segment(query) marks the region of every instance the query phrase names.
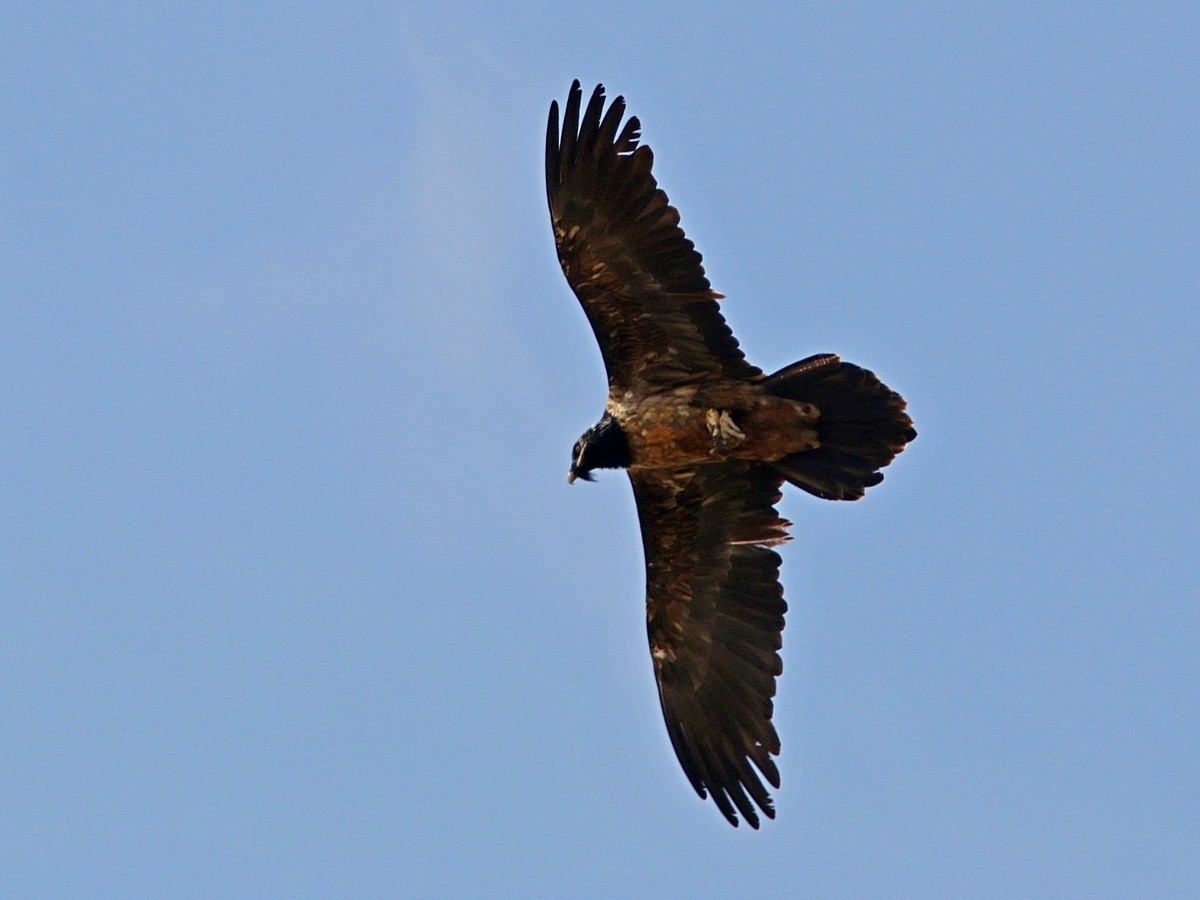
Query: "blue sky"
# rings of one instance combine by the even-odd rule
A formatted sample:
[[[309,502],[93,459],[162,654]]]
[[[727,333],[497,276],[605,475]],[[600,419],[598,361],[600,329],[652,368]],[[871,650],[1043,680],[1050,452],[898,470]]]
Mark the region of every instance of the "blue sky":
[[[8,896],[676,896],[939,897],[1194,896],[1200,892],[1200,533],[1196,399],[1200,378],[1200,15],[1192,4],[1007,5],[997,12],[951,4],[562,6],[447,3],[423,12],[392,4],[9,6],[0,15],[0,655],[0,875]],[[827,350],[874,369],[907,397],[921,436],[861,504],[827,504],[793,491],[782,502],[796,539],[782,550],[789,615],[776,720],[784,742],[777,821],[732,831],[685,783],[661,723],[645,641],[640,543],[629,487],[619,473],[567,487],[570,444],[603,408],[603,369],[589,329],[555,264],[539,159],[547,107],[577,78],[626,96],[747,354],[766,370]]]

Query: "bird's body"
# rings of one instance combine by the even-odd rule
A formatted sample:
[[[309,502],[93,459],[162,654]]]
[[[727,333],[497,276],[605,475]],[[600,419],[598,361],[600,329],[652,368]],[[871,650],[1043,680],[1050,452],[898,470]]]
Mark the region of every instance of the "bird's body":
[[[741,817],[758,828],[758,810],[773,818],[775,809],[761,779],[778,788],[779,740],[771,721],[786,606],[778,576],[780,556],[771,548],[787,540],[789,523],[773,509],[785,480],[823,499],[858,499],[915,434],[902,398],[869,372],[828,353],[810,357],[768,376],[746,361],[723,318],[695,248],[679,227],[679,216],[651,174],[652,153],[640,144],[637,118],[622,123],[625,104],[618,96],[605,111],[603,87],[597,87],[584,111],[579,83],[573,83],[559,131],[558,103],[551,104],[546,147],[547,193],[559,261],[592,326],[605,361],[610,389],[603,417],[575,443],[568,479],[588,479],[597,468],[625,468],[633,485],[646,559],[648,638],[667,731],[685,773],[702,798],[710,795],[732,825]]]
[[[628,389],[609,396],[605,409],[620,425],[627,438],[633,460],[627,468],[657,468],[707,464],[731,458],[765,462],[777,460],[795,452],[813,449],[818,441],[814,427],[818,414],[814,405],[772,396],[755,383],[729,380],[709,384],[681,385],[643,391]],[[736,430],[721,429],[723,412]]]

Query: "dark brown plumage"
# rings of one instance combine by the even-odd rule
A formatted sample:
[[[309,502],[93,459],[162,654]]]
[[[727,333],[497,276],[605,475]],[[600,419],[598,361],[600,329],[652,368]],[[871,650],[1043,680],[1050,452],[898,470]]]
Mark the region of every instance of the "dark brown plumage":
[[[759,827],[758,811],[775,816],[764,781],[777,788],[779,740],[771,720],[786,607],[778,577],[780,558],[771,548],[787,540],[789,523],[774,510],[784,480],[825,499],[856,499],[883,478],[880,472],[915,435],[902,398],[868,372],[829,353],[811,357],[769,376],[747,362],[721,313],[695,247],[679,228],[679,216],[651,174],[653,155],[639,140],[640,122],[632,116],[621,127],[626,105],[619,96],[605,109],[604,89],[597,85],[585,110],[578,80],[570,90],[560,129],[558,103],[551,103],[546,145],[547,193],[559,261],[593,328],[606,365],[610,390],[605,415],[575,443],[569,479],[585,478],[596,468],[626,467],[634,490],[646,556],[648,637],[667,731],[685,774],[701,797],[710,796],[728,821]]]

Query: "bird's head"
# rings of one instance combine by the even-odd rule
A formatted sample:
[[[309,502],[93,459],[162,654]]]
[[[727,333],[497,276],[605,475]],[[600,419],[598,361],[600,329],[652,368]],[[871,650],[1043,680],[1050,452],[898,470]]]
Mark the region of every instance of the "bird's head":
[[[632,460],[626,436],[616,419],[607,413],[598,423],[587,430],[575,444],[572,453],[572,461],[568,476],[568,483],[573,483],[577,478],[587,481],[593,481],[592,470],[598,468],[621,468],[629,466]]]

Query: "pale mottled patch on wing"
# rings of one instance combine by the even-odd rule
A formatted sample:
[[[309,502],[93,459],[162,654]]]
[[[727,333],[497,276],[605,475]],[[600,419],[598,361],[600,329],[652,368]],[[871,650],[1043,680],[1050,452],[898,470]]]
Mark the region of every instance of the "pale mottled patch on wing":
[[[666,724],[676,754],[694,788],[703,797],[710,794],[727,819],[736,825],[738,812],[754,828],[760,824],[755,806],[769,817],[775,816],[771,799],[761,779],[778,788],[780,775],[771,757],[780,751],[779,739],[771,722],[776,678],[783,669],[779,655],[786,608],[778,578],[779,556],[769,548],[788,539],[786,522],[774,510],[782,480],[769,466],[737,461],[670,470],[629,470],[637,502],[646,558],[648,635]]]
[[[547,195],[560,263],[592,326],[601,349],[611,385],[621,387],[640,381],[657,384],[691,380],[704,376],[758,379],[762,371],[747,363],[721,313],[695,247],[679,227],[679,216],[653,177],[651,148],[638,145],[640,126],[635,116],[628,119],[618,135],[626,104],[616,97],[605,112],[603,87],[598,85],[581,117],[582,91],[575,81],[567,100],[560,132],[557,103],[552,104],[547,131],[546,158]]]

